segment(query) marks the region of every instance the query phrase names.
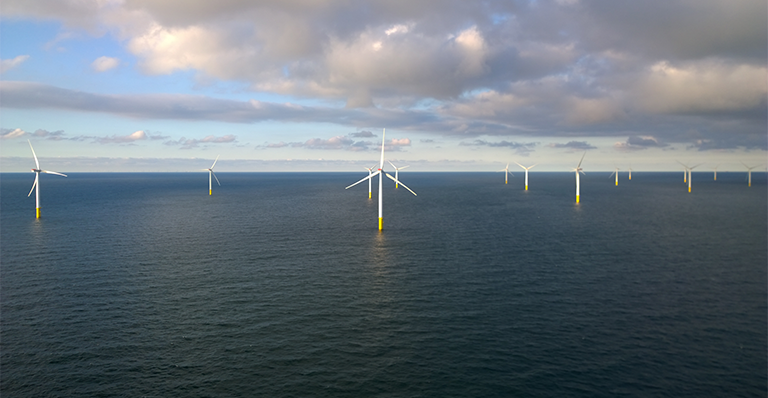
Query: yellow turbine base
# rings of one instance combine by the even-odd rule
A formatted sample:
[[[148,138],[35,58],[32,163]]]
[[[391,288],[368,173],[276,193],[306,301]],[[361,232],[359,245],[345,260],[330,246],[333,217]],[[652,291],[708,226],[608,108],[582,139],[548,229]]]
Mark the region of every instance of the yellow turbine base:
[[[751,187],[751,182],[747,185],[750,187]]]
[[[372,193],[370,191],[369,194],[369,199],[373,198],[371,197]]]
[[[618,182],[616,182],[615,185],[618,186]]]
[[[631,176],[630,175],[629,180],[631,180]]]
[[[398,184],[396,182],[396,188],[398,188]]]
[[[209,190],[209,195],[212,195],[212,190]]]
[[[41,218],[41,213],[40,208],[36,208],[36,218]]]
[[[691,191],[691,187],[689,187],[688,190],[689,194]]]
[[[528,190],[528,186],[526,184],[525,188],[526,192]]]
[[[383,218],[379,218],[378,221],[379,219],[379,230],[381,231],[383,228]]]
[[[579,195],[577,195],[576,198],[576,203],[579,203]]]

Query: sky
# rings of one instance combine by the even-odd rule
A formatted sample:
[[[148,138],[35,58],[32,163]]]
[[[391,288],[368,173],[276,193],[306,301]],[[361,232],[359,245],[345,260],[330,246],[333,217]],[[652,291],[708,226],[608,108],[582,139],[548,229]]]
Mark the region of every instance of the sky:
[[[217,171],[359,171],[377,164],[384,130],[386,158],[398,166],[409,165],[411,171],[497,171],[511,162],[537,166],[532,171],[570,171],[583,155],[585,172],[624,169],[657,171],[682,169],[678,162],[726,171],[744,170],[743,163],[765,167],[768,148],[768,6],[764,0],[512,0],[506,1],[456,0],[2,0],[0,10],[0,171],[27,172],[34,164],[28,142],[32,143],[43,168],[64,172],[196,171],[209,167],[218,155]]]

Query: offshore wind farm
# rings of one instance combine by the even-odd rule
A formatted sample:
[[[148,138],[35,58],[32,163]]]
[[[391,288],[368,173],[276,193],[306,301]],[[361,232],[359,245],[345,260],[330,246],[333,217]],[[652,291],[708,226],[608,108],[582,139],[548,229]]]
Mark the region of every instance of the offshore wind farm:
[[[418,187],[418,197],[386,183],[380,187],[388,208],[386,228],[376,231],[377,203],[343,189],[358,173],[216,173],[226,180],[213,197],[199,192],[203,177],[196,173],[69,173],[69,178],[46,180],[46,217],[31,218],[26,193],[29,175],[20,172],[0,174],[0,219],[3,317],[2,328],[3,395],[22,396],[49,390],[94,395],[246,395],[255,388],[267,395],[353,396],[387,392],[456,395],[537,394],[556,397],[564,392],[550,381],[571,386],[577,396],[600,396],[613,389],[639,394],[658,384],[670,395],[761,395],[765,379],[766,174],[754,173],[751,189],[744,181],[746,173],[720,173],[717,182],[699,175],[695,192],[688,194],[677,173],[636,172],[631,183],[605,184],[608,172],[591,172],[584,158],[580,204],[573,204],[573,173],[532,172],[535,190],[513,189],[498,182],[498,173],[407,173],[407,186]]]
[[[660,1],[552,0],[353,1],[3,0],[0,4],[0,396],[188,397],[530,397],[767,397],[768,335],[768,85],[768,2],[749,0]]]

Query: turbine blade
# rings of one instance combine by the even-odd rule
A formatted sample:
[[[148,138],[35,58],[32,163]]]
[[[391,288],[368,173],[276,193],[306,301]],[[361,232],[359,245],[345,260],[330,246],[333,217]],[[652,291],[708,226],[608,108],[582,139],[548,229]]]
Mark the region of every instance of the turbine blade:
[[[613,177],[616,173],[616,171],[614,171],[609,177],[609,178]]]
[[[398,169],[400,170],[404,169],[410,166],[408,165],[405,166],[401,167]]]
[[[377,170],[376,172],[371,174],[372,175],[367,176],[356,182],[355,183],[348,186],[344,189],[348,189],[360,183],[372,178],[380,173],[381,172]]]
[[[67,175],[58,172],[45,170],[41,170],[41,172],[48,174],[53,174],[62,176],[67,177]]]
[[[218,179],[213,171],[212,170],[210,171],[214,178],[217,182],[217,183],[220,187],[221,185]]]
[[[391,161],[387,160],[387,161],[393,168],[397,170],[397,168]]]
[[[577,166],[577,168],[581,168],[580,167],[586,154],[586,151],[585,151],[580,161]]]
[[[217,155],[217,157],[213,163],[213,166],[212,164],[211,169],[213,169],[220,155]]]
[[[404,187],[415,196],[417,196],[417,194],[404,184],[396,179],[397,178],[393,177],[387,173],[385,172],[384,174],[389,178],[394,181],[400,185],[401,185]]]
[[[28,198],[34,190],[37,184],[39,175],[40,174],[36,173],[36,177],[34,181],[31,189],[28,195]]]
[[[36,156],[35,152],[33,148],[30,140],[28,140],[28,142],[32,151],[33,155],[36,165],[36,169],[40,170],[40,167],[38,159]]]
[[[385,129],[383,129],[382,140],[381,155],[380,160],[379,169],[383,169],[384,156],[385,138]]]

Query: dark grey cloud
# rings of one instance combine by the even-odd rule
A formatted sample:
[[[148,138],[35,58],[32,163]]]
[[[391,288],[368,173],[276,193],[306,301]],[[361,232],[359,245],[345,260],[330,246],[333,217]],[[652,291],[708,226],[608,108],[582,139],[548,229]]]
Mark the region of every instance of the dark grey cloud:
[[[663,148],[671,146],[666,143],[660,142],[655,137],[649,136],[631,136],[627,138],[626,142],[620,142],[613,146],[620,151],[633,151],[642,150],[650,148]]]

